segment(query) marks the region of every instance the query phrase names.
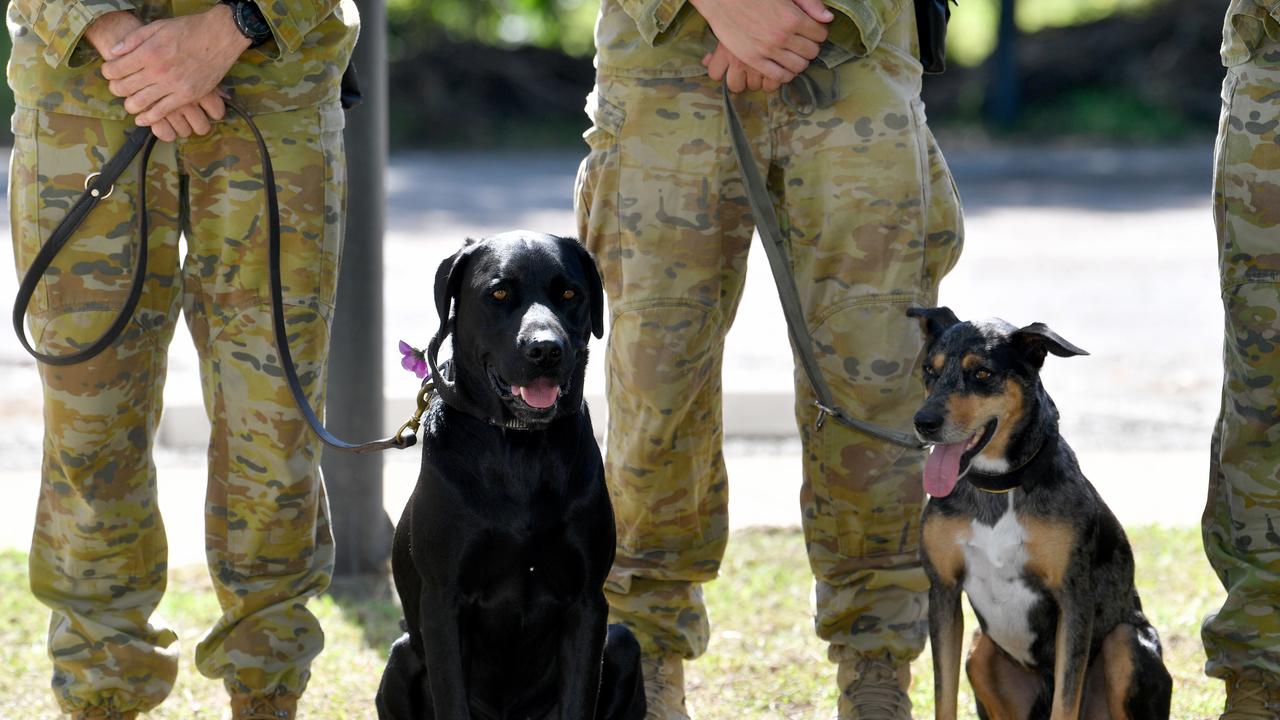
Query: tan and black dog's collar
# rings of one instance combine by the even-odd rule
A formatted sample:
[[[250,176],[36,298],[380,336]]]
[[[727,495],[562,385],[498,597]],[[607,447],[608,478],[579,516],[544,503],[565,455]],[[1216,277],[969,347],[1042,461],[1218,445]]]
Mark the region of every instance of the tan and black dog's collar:
[[[971,469],[967,476],[969,483],[976,489],[988,494],[1005,494],[1024,485],[1029,475],[1027,469],[1043,457],[1055,454],[1059,436],[1055,432],[1050,434],[1041,442],[1040,446],[1023,461],[1013,468],[1000,475],[986,475]]]

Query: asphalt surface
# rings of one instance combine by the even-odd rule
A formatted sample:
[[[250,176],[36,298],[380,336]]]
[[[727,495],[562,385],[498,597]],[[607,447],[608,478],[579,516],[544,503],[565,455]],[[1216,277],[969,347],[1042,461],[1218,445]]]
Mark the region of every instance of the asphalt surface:
[[[1062,412],[1064,434],[1077,450],[1084,468],[1125,523],[1196,523],[1203,500],[1209,435],[1218,408],[1222,323],[1216,276],[1216,253],[1210,206],[1210,146],[1190,148],[1128,149],[1002,147],[955,149],[948,155],[965,203],[967,235],[964,256],[942,287],[942,301],[964,318],[999,316],[1019,325],[1041,320],[1092,354],[1087,357],[1049,360],[1043,379]],[[520,227],[573,235],[572,183],[580,152],[542,154],[418,153],[396,155],[388,171],[389,205],[385,260],[387,394],[393,418],[410,402],[415,380],[399,369],[396,339],[423,345],[435,327],[428,287],[436,264],[468,238]],[[737,325],[726,343],[725,382],[733,527],[798,523],[799,447],[790,420],[791,359],[784,325],[762,253],[755,252]],[[157,466],[175,565],[202,560],[203,424],[195,356],[183,328],[173,342]],[[41,447],[40,397],[33,363],[8,332],[0,334],[0,479],[10,491],[0,511],[0,546],[26,547],[30,534]],[[413,457],[396,457],[386,463],[386,504],[395,518],[416,476]],[[8,253],[0,264],[0,298],[13,298],[17,283]],[[597,360],[588,385],[589,395],[599,398],[604,383]],[[346,252],[359,253],[362,240],[352,238]],[[0,229],[7,236],[7,212]]]

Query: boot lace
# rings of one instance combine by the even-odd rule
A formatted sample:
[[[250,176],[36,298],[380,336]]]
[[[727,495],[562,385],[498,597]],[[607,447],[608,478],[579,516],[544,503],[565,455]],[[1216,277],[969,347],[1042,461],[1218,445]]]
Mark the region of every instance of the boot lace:
[[[885,659],[870,657],[863,660],[856,680],[848,685],[842,692],[860,718],[879,718],[894,719],[910,717],[910,699],[900,688],[897,669]]]
[[[1237,676],[1232,682],[1232,705],[1245,709],[1255,707],[1270,711],[1280,711],[1280,689],[1269,682],[1270,678],[1257,671],[1249,670]]]
[[[256,698],[249,701],[244,708],[245,712],[240,717],[244,720],[289,720],[292,716],[290,711],[279,707],[272,698]]]

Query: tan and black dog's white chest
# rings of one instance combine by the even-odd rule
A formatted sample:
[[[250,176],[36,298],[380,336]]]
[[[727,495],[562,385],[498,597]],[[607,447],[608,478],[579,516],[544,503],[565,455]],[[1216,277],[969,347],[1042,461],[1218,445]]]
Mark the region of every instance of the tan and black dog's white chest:
[[[975,519],[970,522],[966,532],[958,533],[955,539],[963,553],[964,563],[963,589],[972,607],[983,619],[987,636],[1014,658],[1027,666],[1035,666],[1032,649],[1037,637],[1032,624],[1033,608],[1046,599],[1043,588],[1034,586],[1028,579],[1033,576],[1028,527],[1016,510],[1015,493],[1009,493],[1007,509],[991,526]]]

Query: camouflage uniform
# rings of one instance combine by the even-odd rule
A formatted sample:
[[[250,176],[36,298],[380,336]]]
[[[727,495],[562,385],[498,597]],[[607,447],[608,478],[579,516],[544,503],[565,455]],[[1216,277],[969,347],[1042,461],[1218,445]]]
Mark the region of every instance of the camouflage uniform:
[[[318,467],[320,449],[282,381],[271,334],[264,207],[257,149],[244,122],[229,116],[208,135],[157,145],[147,177],[151,253],[141,305],[120,341],[93,361],[65,368],[42,366],[45,425],[42,482],[30,560],[30,587],[53,610],[48,639],[56,698],[65,711],[94,706],[124,711],[152,709],[170,692],[177,669],[176,634],[151,617],[165,588],[167,559],[151,449],[159,417],[168,346],[181,308],[198,350],[206,409],[212,424],[205,520],[208,562],[223,614],[196,650],[197,667],[207,676],[223,679],[231,693],[300,695],[324,637],[305,601],[327,587],[334,560],[327,505]],[[221,84],[255,117],[273,156],[282,214],[283,276],[293,352],[313,405],[321,406],[345,198],[345,170],[337,83],[354,44],[358,20],[354,5],[322,1],[262,3],[277,40],[244,54]],[[16,265],[22,271],[82,189],[85,178],[118,148],[133,123],[99,74],[100,59],[81,35],[90,21],[106,11],[134,8],[127,0],[12,0],[8,16],[13,42],[8,77],[17,98],[9,194]],[[78,232],[33,299],[29,330],[42,350],[63,352],[100,334],[125,297],[137,235],[139,173],[136,161]],[[207,10],[212,0],[152,1],[135,9],[144,21]],[[186,238],[186,256],[179,255],[179,234]]]
[[[588,101],[590,153],[580,169],[576,199],[580,233],[602,266],[613,324],[607,352],[609,419],[606,470],[618,523],[618,554],[606,591],[614,618],[635,630],[646,652],[696,657],[706,649],[710,628],[700,586],[716,576],[727,539],[727,481],[721,448],[721,374],[723,342],[741,296],[753,224],[727,131],[720,84],[709,79],[700,59],[716,45],[707,23],[683,0],[604,0],[597,28],[597,86]],[[746,92],[733,98],[777,206],[816,353],[839,404],[862,418],[905,429],[923,395],[913,371],[924,348],[920,328],[904,314],[908,306],[934,304],[939,281],[958,258],[962,235],[960,206],[950,173],[925,123],[912,3],[907,0],[832,0],[837,16],[818,62],[837,69],[838,100],[833,106],[804,113],[778,93]],[[922,455],[867,438],[832,421],[815,431],[812,389],[797,368],[795,412],[803,443],[802,519],[817,592],[817,634],[830,642],[833,662],[875,651],[906,660],[919,654],[926,639],[926,580],[918,560]]]
[[[1226,318],[1222,411],[1213,437],[1210,485],[1202,529],[1207,554],[1229,594],[1221,610],[1206,619],[1203,629],[1208,675],[1225,678],[1251,668],[1280,678],[1280,613],[1276,612],[1280,593],[1280,422],[1276,390],[1280,367],[1280,131],[1280,4],[1274,0],[1232,0],[1227,16],[1221,57],[1228,69],[1222,92],[1223,107],[1215,159],[1215,216],[1219,245],[1221,287]]]

